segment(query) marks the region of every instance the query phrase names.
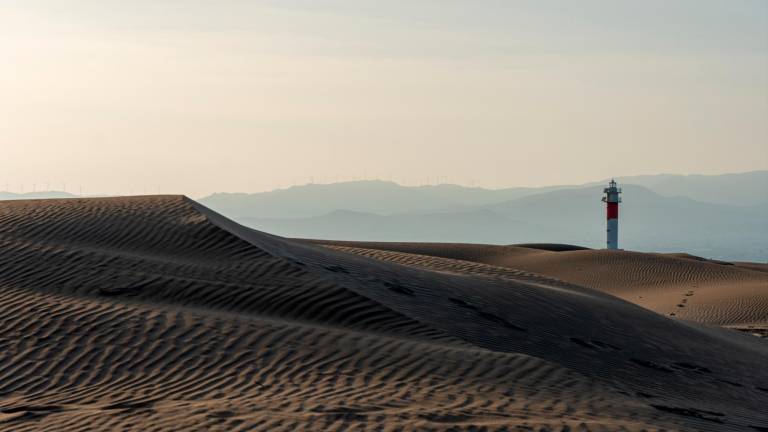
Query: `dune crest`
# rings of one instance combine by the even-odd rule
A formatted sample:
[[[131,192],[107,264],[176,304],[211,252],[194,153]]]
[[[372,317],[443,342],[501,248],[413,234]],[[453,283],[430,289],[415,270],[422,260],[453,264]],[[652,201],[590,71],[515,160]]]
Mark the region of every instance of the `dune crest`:
[[[359,251],[366,249],[406,253],[460,260],[524,271],[595,289],[618,297],[665,315],[703,323],[735,328],[749,332],[763,332],[768,328],[768,265],[757,263],[733,263],[706,259],[682,253],[674,254],[643,253],[627,251],[592,250],[564,245],[525,245],[507,246],[464,244],[351,242],[318,242],[338,247],[349,247]],[[381,258],[386,256],[368,252],[369,256]]]

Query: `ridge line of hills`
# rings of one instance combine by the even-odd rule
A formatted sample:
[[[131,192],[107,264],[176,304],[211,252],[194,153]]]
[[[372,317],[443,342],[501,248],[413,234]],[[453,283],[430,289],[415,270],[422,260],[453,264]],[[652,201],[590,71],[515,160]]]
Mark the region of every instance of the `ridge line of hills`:
[[[372,180],[325,184],[311,184],[255,194],[235,193],[217,193],[199,200],[202,204],[249,227],[287,237],[342,240],[379,241],[409,241],[501,244],[536,243],[566,243],[600,249],[604,244],[604,209],[601,201],[603,181],[574,186],[557,186],[538,188],[509,188],[496,190],[449,185],[408,187],[385,181]],[[649,176],[617,177],[624,191],[620,217],[620,246],[627,249],[654,252],[685,252],[713,259],[766,262],[768,258],[768,170],[736,174],[683,176],[666,174]],[[21,198],[7,193],[0,193],[0,199]],[[75,196],[58,193],[55,197]]]
[[[495,191],[470,189],[447,185],[410,188],[386,182],[370,181],[325,185],[308,185],[260,194],[217,194],[200,200],[203,204],[250,227],[288,237],[341,240],[442,242],[504,244],[529,243],[566,243],[595,248],[604,248],[605,226],[604,206],[600,201],[603,185],[569,186],[535,191],[527,188]],[[685,252],[710,258],[737,261],[768,261],[768,171],[728,176],[694,177],[708,185],[718,179],[725,179],[727,184],[702,189],[717,191],[724,197],[737,188],[745,195],[737,205],[703,201],[702,194],[664,196],[652,188],[665,187],[683,176],[644,179],[648,186],[621,183],[625,193],[620,218],[620,244],[626,249],[654,252]],[[518,195],[510,199],[499,199],[503,195]]]

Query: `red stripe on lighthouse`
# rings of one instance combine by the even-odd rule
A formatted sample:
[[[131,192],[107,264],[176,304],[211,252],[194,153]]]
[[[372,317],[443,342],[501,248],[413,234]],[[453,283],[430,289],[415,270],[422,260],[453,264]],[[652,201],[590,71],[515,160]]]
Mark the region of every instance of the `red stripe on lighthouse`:
[[[618,207],[619,209],[618,203],[613,203],[609,202],[608,204],[607,202],[607,219],[618,219]]]

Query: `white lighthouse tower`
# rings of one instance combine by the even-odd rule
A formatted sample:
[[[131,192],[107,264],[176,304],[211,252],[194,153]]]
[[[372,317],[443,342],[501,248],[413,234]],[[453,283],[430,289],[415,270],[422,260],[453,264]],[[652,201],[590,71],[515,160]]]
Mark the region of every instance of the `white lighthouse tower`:
[[[604,189],[605,196],[601,200],[606,203],[607,211],[607,249],[618,249],[618,217],[619,203],[622,201],[619,195],[623,191],[619,188],[613,178],[610,182],[608,187]]]

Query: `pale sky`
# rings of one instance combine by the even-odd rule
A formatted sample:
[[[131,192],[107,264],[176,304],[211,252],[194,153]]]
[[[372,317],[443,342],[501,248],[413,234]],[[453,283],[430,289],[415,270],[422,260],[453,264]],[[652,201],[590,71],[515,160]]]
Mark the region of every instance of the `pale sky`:
[[[720,173],[768,169],[768,1],[762,0],[269,0],[0,0],[0,190],[63,189],[90,194],[184,193],[197,198],[215,191],[254,192],[297,184],[367,178],[391,179],[406,184],[445,182],[492,187],[579,183],[613,176],[662,173]]]

